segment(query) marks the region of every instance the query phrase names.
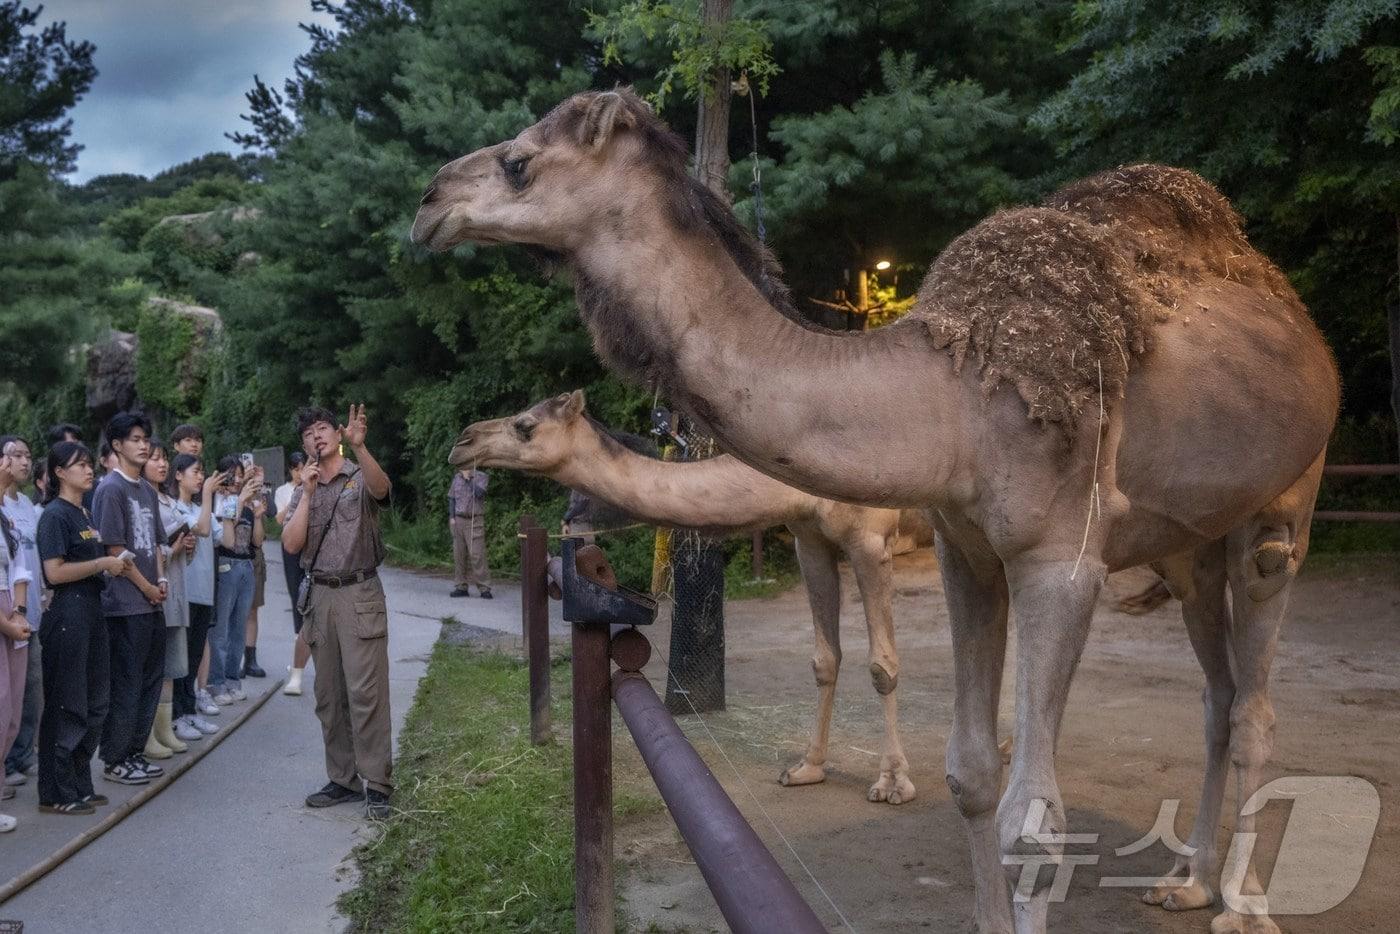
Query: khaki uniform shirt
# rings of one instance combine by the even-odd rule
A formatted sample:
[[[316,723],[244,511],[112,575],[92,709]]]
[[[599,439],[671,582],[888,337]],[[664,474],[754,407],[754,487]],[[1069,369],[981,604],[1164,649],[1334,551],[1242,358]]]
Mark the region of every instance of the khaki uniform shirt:
[[[300,564],[304,571],[333,575],[346,575],[375,568],[383,562],[385,554],[379,522],[379,515],[383,504],[372,496],[365,485],[360,466],[344,458],[341,468],[330,478],[318,483],[310,505],[306,541],[300,555]],[[295,514],[305,488],[297,486],[288,505],[289,514]]]

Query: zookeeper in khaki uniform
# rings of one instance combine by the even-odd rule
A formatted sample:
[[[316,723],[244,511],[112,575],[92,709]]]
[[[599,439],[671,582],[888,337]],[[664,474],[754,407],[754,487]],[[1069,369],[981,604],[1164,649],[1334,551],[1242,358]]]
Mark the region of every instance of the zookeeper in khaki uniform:
[[[311,459],[303,469],[301,485],[293,493],[282,541],[287,552],[298,555],[309,585],[302,634],[314,658],[316,712],[323,729],[328,785],[306,798],[306,805],[317,808],[364,799],[369,818],[387,818],[392,787],[392,756],[386,604],[377,569],[385,556],[378,519],[391,491],[391,482],[365,445],[367,422],[363,406],[351,406],[345,425],[338,425],[328,409],[313,407],[300,411],[296,425]],[[341,454],[341,442],[355,455],[353,462]]]

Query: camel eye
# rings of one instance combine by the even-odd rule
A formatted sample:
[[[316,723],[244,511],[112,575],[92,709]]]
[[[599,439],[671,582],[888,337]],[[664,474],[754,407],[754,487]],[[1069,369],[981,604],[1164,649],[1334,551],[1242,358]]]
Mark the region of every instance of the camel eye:
[[[519,439],[524,442],[529,442],[532,438],[533,433],[535,429],[535,423],[521,420],[514,423],[514,429]]]
[[[517,191],[522,190],[527,183],[526,174],[526,169],[530,160],[529,157],[502,160],[502,167],[508,182]]]

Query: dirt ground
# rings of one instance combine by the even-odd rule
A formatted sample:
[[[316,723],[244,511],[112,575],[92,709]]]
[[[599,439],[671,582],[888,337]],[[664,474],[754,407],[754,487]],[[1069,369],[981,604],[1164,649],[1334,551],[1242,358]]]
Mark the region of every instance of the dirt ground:
[[[775,781],[783,768],[801,759],[816,704],[810,666],[811,623],[801,587],[773,599],[735,602],[726,607],[729,711],[707,717],[711,730],[743,777],[739,780],[693,717],[681,718],[690,739],[832,932],[845,928],[760,813],[767,812],[857,932],[959,932],[971,930],[972,884],[963,828],[943,780],[943,757],[953,697],[947,616],[934,555],[926,549],[896,559],[900,721],[918,799],[898,807],[868,802],[864,793],[877,774],[882,716],[866,672],[864,622],[849,568],[844,571],[842,641],[844,652],[826,782],[786,789]],[[1173,913],[1139,902],[1140,888],[1099,887],[1099,879],[1164,873],[1172,857],[1160,843],[1130,857],[1113,854],[1147,834],[1164,799],[1181,799],[1176,833],[1185,840],[1197,806],[1203,763],[1201,675],[1174,602],[1140,618],[1116,612],[1111,603],[1149,580],[1144,571],[1114,575],[1105,591],[1072,692],[1059,745],[1058,774],[1072,833],[1099,833],[1098,844],[1071,848],[1077,854],[1098,853],[1100,864],[1076,869],[1067,901],[1050,909],[1053,932],[1205,932],[1215,909]],[[1379,791],[1382,815],[1360,883],[1339,906],[1318,916],[1275,917],[1285,932],[1389,932],[1400,930],[1400,818],[1395,807],[1400,758],[1400,559],[1379,557],[1311,559],[1296,587],[1272,679],[1278,731],[1268,776],[1359,776]],[[670,819],[664,812],[622,823],[616,834],[617,851],[629,866],[622,883],[627,912],[639,930],[703,932],[727,929]],[[1289,809],[1285,802],[1272,802],[1260,814],[1259,862],[1266,885]],[[618,783],[638,790],[652,787],[620,720],[615,718]],[[657,651],[647,671],[659,688],[669,622],[668,605],[652,634]],[[1234,824],[1232,773],[1220,835],[1222,855]],[[1012,705],[1009,676],[1001,707],[1002,736],[1010,729]]]

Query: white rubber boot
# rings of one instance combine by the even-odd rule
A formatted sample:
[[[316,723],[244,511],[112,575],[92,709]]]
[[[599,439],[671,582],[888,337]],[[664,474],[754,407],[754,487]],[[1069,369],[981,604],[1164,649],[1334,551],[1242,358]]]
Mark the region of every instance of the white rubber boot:
[[[182,753],[188,751],[188,746],[174,734],[172,726],[172,703],[167,701],[159,704],[153,730],[154,737],[161,744],[176,753]]]
[[[282,691],[283,695],[295,696],[299,696],[303,694],[302,683],[302,678],[304,669],[297,668],[293,668],[289,666],[288,671],[289,675]]]

